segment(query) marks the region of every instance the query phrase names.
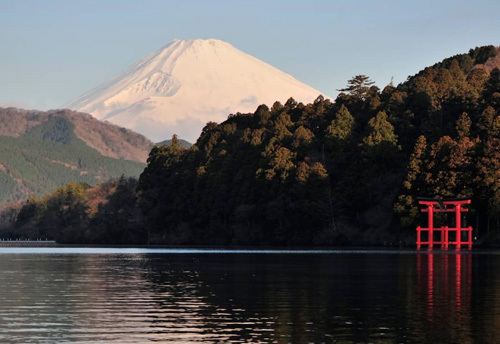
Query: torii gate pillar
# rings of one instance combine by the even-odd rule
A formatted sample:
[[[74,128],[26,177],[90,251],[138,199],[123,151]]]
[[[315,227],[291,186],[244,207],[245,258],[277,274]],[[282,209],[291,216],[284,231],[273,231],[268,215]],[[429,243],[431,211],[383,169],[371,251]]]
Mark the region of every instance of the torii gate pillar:
[[[441,249],[448,249],[450,245],[455,245],[457,250],[461,249],[462,245],[466,245],[469,250],[472,248],[472,227],[462,228],[461,218],[463,213],[470,210],[463,206],[470,204],[471,200],[466,198],[448,199],[439,199],[417,198],[419,204],[423,206],[421,212],[428,212],[428,228],[417,226],[417,235],[416,246],[419,251],[423,245],[427,245],[428,249],[432,250],[435,245],[440,245]],[[454,226],[434,227],[434,213],[451,212],[455,213],[455,222]],[[422,240],[422,232],[427,232],[427,240]],[[467,239],[462,242],[462,232],[466,233]],[[450,233],[454,233],[454,240],[450,238]],[[438,233],[437,238],[435,238],[435,233]]]

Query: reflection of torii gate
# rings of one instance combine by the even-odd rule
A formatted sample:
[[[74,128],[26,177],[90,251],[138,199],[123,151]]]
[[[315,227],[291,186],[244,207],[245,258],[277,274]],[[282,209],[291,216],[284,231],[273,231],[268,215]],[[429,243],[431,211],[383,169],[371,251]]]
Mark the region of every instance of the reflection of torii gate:
[[[472,227],[462,228],[461,219],[462,212],[467,212],[470,210],[462,206],[472,203],[470,199],[463,198],[445,199],[417,198],[419,204],[425,207],[420,212],[428,212],[428,228],[417,226],[417,239],[416,241],[417,249],[421,249],[421,245],[427,245],[430,250],[435,245],[441,245],[441,249],[448,249],[449,245],[455,245],[456,249],[460,249],[462,245],[467,245],[470,250],[472,247]],[[451,227],[447,226],[434,228],[434,213],[451,213],[455,212],[455,226]],[[427,241],[422,241],[422,232],[427,232]],[[467,232],[467,240],[462,242],[462,233]],[[438,238],[434,237],[437,233]],[[449,233],[452,233],[451,238]]]
[[[470,315],[471,293],[472,265],[472,254],[459,252],[452,254],[448,253],[440,254],[435,254],[431,252],[427,253],[417,253],[417,285],[418,295],[427,297],[426,302],[418,303],[427,306],[426,318],[431,322],[442,325],[440,318],[444,316],[450,317],[450,311],[454,310],[454,316],[462,318]],[[436,307],[437,302],[442,302],[443,300],[448,301],[450,305],[454,304],[454,307]],[[458,324],[460,327],[469,325],[468,321]]]

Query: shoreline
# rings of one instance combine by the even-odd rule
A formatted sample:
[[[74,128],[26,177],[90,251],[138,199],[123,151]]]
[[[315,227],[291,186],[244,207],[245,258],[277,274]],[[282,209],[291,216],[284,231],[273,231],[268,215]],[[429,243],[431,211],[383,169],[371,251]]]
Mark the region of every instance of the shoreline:
[[[306,247],[254,246],[195,246],[149,245],[101,245],[95,244],[91,245],[81,244],[59,244],[54,241],[0,241],[0,253],[78,253],[82,254],[103,253],[119,253],[130,254],[134,253],[159,254],[469,254],[500,253],[499,247],[473,247],[470,251],[466,247],[459,249],[451,248],[447,250],[438,248],[430,250],[426,248],[417,251],[416,246],[398,247],[377,246],[321,247],[310,246]]]

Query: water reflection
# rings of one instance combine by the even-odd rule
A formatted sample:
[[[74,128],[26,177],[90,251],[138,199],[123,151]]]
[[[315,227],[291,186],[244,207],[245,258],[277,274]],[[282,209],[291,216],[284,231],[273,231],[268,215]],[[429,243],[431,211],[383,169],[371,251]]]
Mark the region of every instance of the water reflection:
[[[470,343],[475,342],[471,325],[471,308],[472,264],[473,255],[468,253],[453,253],[441,252],[437,254],[431,253],[417,253],[417,293],[419,297],[417,304],[426,309],[421,314],[426,314],[426,318],[422,320],[422,334],[439,334],[443,342]],[[423,336],[422,340],[427,339]]]
[[[500,256],[463,253],[368,254],[364,253],[337,254],[171,254],[117,253],[101,254],[2,254],[0,261],[0,342],[21,343],[93,342],[140,343],[151,341],[179,343],[255,342],[268,343],[338,342],[349,343],[499,343],[500,297]]]

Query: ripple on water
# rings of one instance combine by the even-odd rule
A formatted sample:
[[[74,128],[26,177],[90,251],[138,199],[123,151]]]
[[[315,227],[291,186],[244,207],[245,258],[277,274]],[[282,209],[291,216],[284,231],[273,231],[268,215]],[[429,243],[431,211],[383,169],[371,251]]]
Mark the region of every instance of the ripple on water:
[[[146,251],[142,249],[82,249],[57,251],[4,252],[0,256],[0,342],[19,343],[97,342],[140,343],[151,341],[179,343],[256,342],[323,342],[342,341],[346,343],[375,342],[421,343],[446,342],[500,342],[500,334],[495,330],[500,314],[500,295],[492,291],[500,289],[498,270],[500,258],[497,254],[437,254],[387,251],[311,252],[284,251],[280,254],[242,250],[237,252],[188,250]]]

